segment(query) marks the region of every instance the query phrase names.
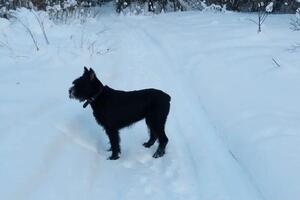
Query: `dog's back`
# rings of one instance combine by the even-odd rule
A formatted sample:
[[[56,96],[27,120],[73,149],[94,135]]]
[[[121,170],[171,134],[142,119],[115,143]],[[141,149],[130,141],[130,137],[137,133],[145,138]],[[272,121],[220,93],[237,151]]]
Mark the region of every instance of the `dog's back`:
[[[164,109],[165,111],[164,115],[167,115],[169,111],[171,97],[163,91],[155,89],[147,89],[132,91],[122,91],[113,89],[105,85],[101,98],[94,103],[92,105],[96,119],[99,119],[98,122],[105,127],[122,128],[132,124],[144,118],[148,115],[153,115],[152,113],[159,109],[161,114]]]

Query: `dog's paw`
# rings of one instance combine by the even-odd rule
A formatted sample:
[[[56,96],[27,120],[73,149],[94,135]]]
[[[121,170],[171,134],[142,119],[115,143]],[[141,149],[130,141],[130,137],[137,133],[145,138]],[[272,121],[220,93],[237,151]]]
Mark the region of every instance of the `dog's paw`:
[[[113,155],[109,157],[108,160],[115,160],[119,159],[119,155]]]
[[[153,158],[157,158],[161,157],[165,154],[165,150],[161,149],[159,149],[153,154]]]
[[[146,142],[142,144],[144,145],[143,146],[146,148],[150,148],[152,145],[147,142]]]

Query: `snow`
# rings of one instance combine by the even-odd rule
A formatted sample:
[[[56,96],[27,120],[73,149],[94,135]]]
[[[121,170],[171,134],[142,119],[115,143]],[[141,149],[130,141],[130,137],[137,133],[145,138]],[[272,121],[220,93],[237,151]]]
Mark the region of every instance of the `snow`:
[[[267,13],[268,11],[269,13],[273,11],[274,5],[273,1],[272,3],[271,1],[266,7],[265,9]]]
[[[37,39],[41,51],[36,51],[29,35],[19,22],[0,19],[0,41],[8,45],[0,47],[0,87],[1,95],[0,120],[0,191],[1,199],[17,200],[62,199],[192,199],[215,200],[298,200],[300,196],[300,126],[299,87],[300,83],[299,52],[289,50],[292,44],[299,41],[299,33],[289,30],[290,15],[270,15],[263,25],[261,34],[257,34],[255,25],[248,20],[257,15],[234,13],[190,12],[172,13],[150,16],[119,16],[103,11],[99,18],[82,24],[78,22],[57,25],[43,18],[50,45],[46,45],[38,23],[30,12],[21,9],[18,13],[24,23],[28,25]],[[172,96],[171,111],[167,124],[167,134],[170,140],[166,155],[158,160],[151,157],[157,146],[145,150],[142,145],[148,138],[145,123],[141,122],[121,131],[121,159],[109,162],[108,141],[103,130],[95,123],[90,108],[84,109],[80,103],[68,99],[68,89],[75,78],[81,75],[85,65],[93,68],[102,82],[116,89],[131,90],[152,87],[163,89]],[[273,59],[281,66],[275,65]]]

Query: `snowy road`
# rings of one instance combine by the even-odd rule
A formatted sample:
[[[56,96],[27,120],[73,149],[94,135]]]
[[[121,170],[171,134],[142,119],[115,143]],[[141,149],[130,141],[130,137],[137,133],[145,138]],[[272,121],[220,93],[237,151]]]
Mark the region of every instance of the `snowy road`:
[[[125,24],[123,30],[127,29],[126,34],[122,34],[122,38],[125,43],[121,47],[131,48],[130,55],[123,55],[126,57],[134,57],[139,64],[146,60],[146,65],[134,67],[143,71],[151,69],[150,73],[157,74],[161,85],[169,91],[172,97],[172,113],[169,120],[169,126],[168,131],[171,138],[174,138],[173,147],[177,151],[176,162],[183,161],[184,165],[176,168],[180,171],[185,171],[187,166],[190,166],[188,179],[177,181],[183,185],[189,185],[194,182],[197,192],[193,194],[188,198],[194,197],[196,199],[260,199],[260,194],[251,182],[218,136],[218,134],[206,115],[199,95],[194,93],[195,89],[192,84],[182,73],[177,73],[184,67],[178,60],[183,59],[174,55],[172,45],[175,40],[168,41],[168,36],[163,37],[166,33],[165,27],[161,27],[161,29],[155,28],[160,26],[159,22],[156,24],[145,24],[130,19],[119,22]],[[151,52],[151,57],[146,57],[149,55],[141,55],[141,52]],[[236,192],[238,184],[239,188],[239,193]],[[116,26],[121,27],[121,23]],[[171,148],[170,153],[173,153]]]
[[[227,67],[223,77],[217,71],[218,67],[240,61],[238,56],[230,59],[221,48],[233,45],[249,45],[258,40],[255,36],[249,36],[249,43],[242,43],[248,36],[244,32],[229,31],[223,27],[244,27],[245,19],[241,17],[218,14],[177,13],[158,16],[123,16],[105,15],[97,21],[92,20],[84,25],[49,25],[48,29],[51,45],[42,47],[40,52],[27,53],[31,46],[25,34],[18,41],[10,43],[15,49],[13,54],[5,49],[0,49],[1,63],[0,90],[5,90],[8,95],[1,100],[0,117],[2,121],[0,128],[0,157],[5,159],[0,161],[0,189],[1,199],[13,200],[56,199],[88,200],[99,199],[167,199],[236,200],[272,200],[269,191],[275,188],[266,180],[267,176],[252,177],[254,173],[261,172],[259,167],[253,166],[246,154],[245,158],[241,158],[243,148],[232,150],[221,122],[234,121],[230,111],[227,116],[214,111],[214,106],[227,111],[226,106],[231,104],[227,93],[235,77],[223,78],[235,69]],[[166,131],[170,141],[167,150],[167,154],[161,159],[152,159],[156,145],[149,150],[142,147],[142,143],[148,139],[145,123],[141,122],[121,131],[121,140],[122,155],[118,161],[108,161],[108,141],[103,131],[94,121],[90,108],[82,109],[82,105],[68,99],[67,91],[73,79],[82,73],[84,64],[93,68],[102,82],[116,89],[131,90],[152,87],[162,89],[172,96],[170,115],[168,119]],[[16,31],[23,32],[17,24],[5,25],[5,21],[1,21],[5,34]],[[288,193],[297,195],[297,189],[293,184],[290,191],[278,191],[278,199]],[[214,94],[223,95],[224,103],[215,98]],[[274,45],[279,56],[280,51],[278,46]],[[256,68],[249,74],[259,72]],[[235,72],[244,75],[238,68]],[[109,53],[103,53],[104,49],[109,49]],[[213,65],[211,59],[216,59]]]

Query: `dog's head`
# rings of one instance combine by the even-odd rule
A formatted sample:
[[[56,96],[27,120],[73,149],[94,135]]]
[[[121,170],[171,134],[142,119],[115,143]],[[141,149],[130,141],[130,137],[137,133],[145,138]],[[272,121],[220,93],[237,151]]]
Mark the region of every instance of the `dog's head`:
[[[103,86],[103,85],[97,78],[95,73],[93,69],[89,69],[86,67],[84,67],[84,71],[83,75],[73,81],[73,85],[69,90],[69,97],[72,98],[79,100],[80,102],[91,99],[94,96],[102,90]]]

